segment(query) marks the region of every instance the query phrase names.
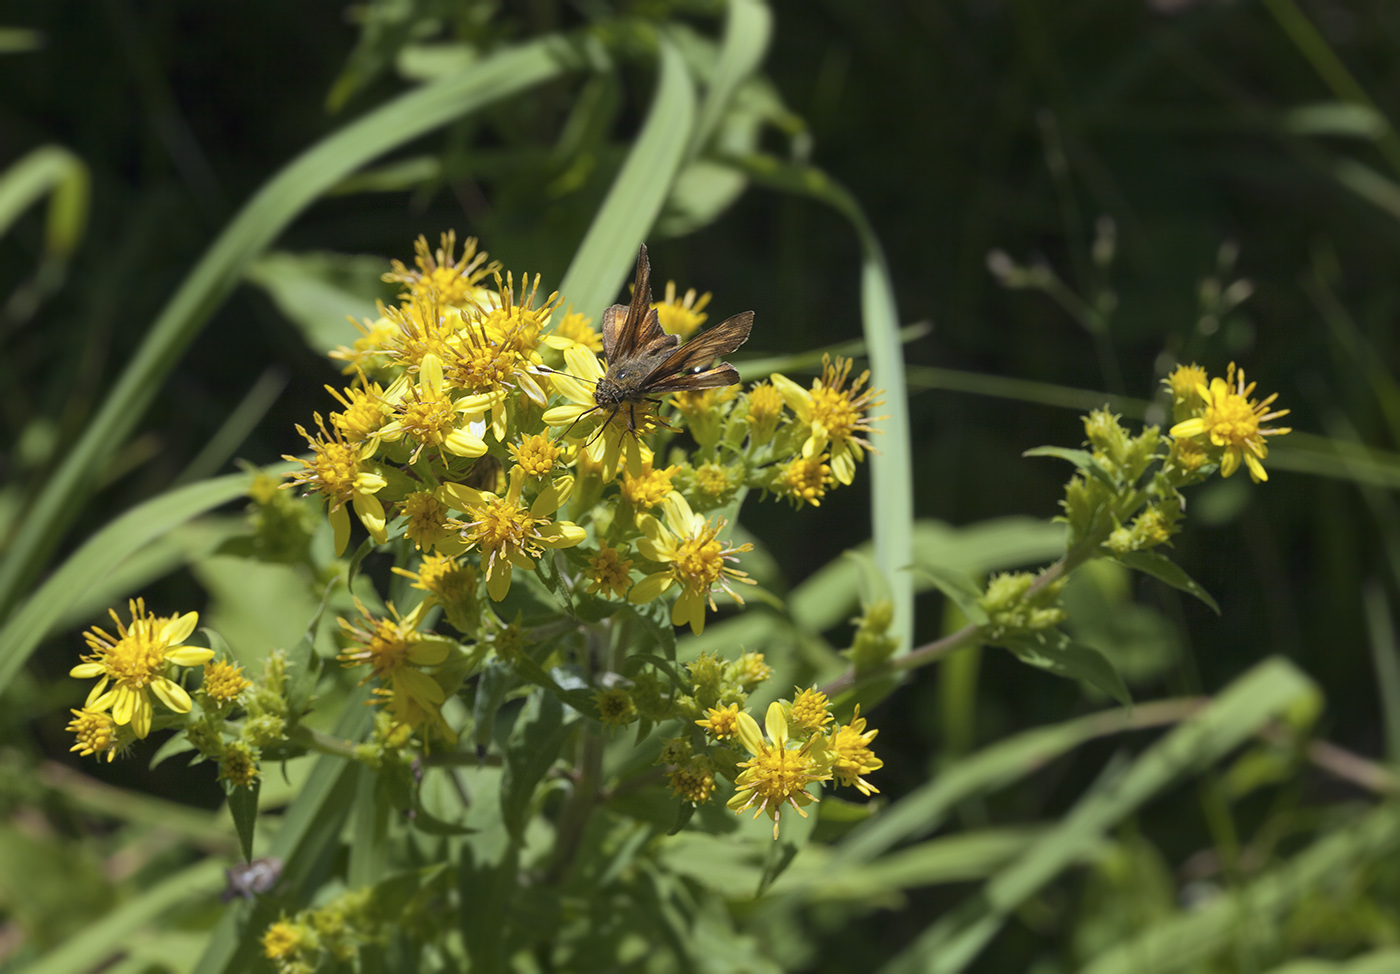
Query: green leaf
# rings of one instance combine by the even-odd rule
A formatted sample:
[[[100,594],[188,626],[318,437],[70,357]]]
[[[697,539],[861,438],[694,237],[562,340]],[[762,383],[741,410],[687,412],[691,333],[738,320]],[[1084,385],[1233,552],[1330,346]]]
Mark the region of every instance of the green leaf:
[[[850,222],[862,250],[861,297],[863,331],[868,345],[872,388],[883,389],[883,419],[879,424],[879,452],[869,456],[872,485],[872,530],[876,562],[893,587],[895,607],[894,631],[906,649],[913,647],[914,617],[914,582],[906,569],[914,562],[913,543],[914,508],[910,423],[898,311],[888,265],[877,236],[855,197],[819,169],[794,165],[770,156],[752,154],[730,161],[756,181],[786,191],[808,195],[834,208]]]
[[[546,692],[535,692],[530,695],[517,719],[505,749],[500,800],[503,821],[516,843],[522,843],[531,801],[537,785],[558,758],[565,731],[562,704],[554,695]]]
[[[1165,974],[1206,969],[1217,955],[1227,954],[1233,945],[1255,944],[1263,930],[1282,934],[1309,901],[1357,883],[1357,874],[1375,868],[1376,864],[1393,861],[1400,850],[1400,808],[1389,804],[1377,807],[1343,827],[1331,828],[1304,850],[1250,882],[1238,885],[1192,910],[1156,924],[1106,950],[1081,969],[1081,974]],[[1380,973],[1396,970],[1400,952],[1391,950],[1329,969],[1338,974]],[[1301,973],[1307,969],[1297,962],[1275,970]]]
[[[245,862],[251,862],[254,857],[253,853],[255,829],[258,810],[258,800],[261,788],[261,782],[255,779],[250,786],[234,786],[228,794],[228,805]]]
[[[691,135],[695,111],[695,95],[687,67],[671,43],[663,39],[659,46],[659,79],[655,95],[642,129],[566,272],[559,290],[575,309],[597,320],[603,310],[621,290],[643,243],[673,186]]]
[[[326,866],[322,859],[338,844],[340,831],[349,810],[354,789],[354,766],[341,757],[326,755],[317,758],[299,793],[283,814],[266,854],[284,861],[283,882],[288,889],[308,888],[311,876]],[[276,917],[270,905],[264,900],[250,908],[227,909],[221,917],[193,974],[222,974],[227,971],[248,969],[259,952],[258,932]],[[349,740],[360,740],[372,724],[372,711],[365,704],[370,693],[362,686],[346,695],[334,735]]]
[[[1046,630],[1033,633],[1019,634],[1001,643],[1024,663],[1066,678],[1082,680],[1102,691],[1124,706],[1131,706],[1131,697],[1116,668],[1099,650],[1073,640],[1066,634],[1057,630]]]
[[[1100,481],[1111,489],[1116,490],[1117,486],[1113,477],[1090,452],[1082,450],[1050,446],[1045,446],[1025,450],[1022,457],[1034,457],[1047,456],[1065,460],[1073,464],[1076,468]]]
[[[517,682],[515,671],[501,661],[493,659],[484,668],[478,680],[473,705],[473,719],[475,743],[479,753],[488,747],[494,735],[497,715],[507,693]]]
[[[352,323],[377,316],[375,299],[388,297],[392,293],[381,280],[385,262],[381,257],[327,253],[300,253],[274,252],[262,256],[248,268],[244,278],[265,290],[285,317],[299,329],[308,346],[322,356],[338,346],[353,344],[360,334]]]
[[[109,523],[80,546],[27,600],[0,631],[0,689],[8,685],[36,647],[65,612],[72,595],[96,585],[130,557],[177,526],[246,493],[249,475],[239,473],[173,490],[136,506]]]
[[[1118,556],[1118,560],[1128,567],[1150,575],[1178,590],[1194,596],[1207,605],[1218,615],[1222,612],[1219,606],[1210,594],[1181,568],[1165,556],[1153,551],[1135,551]]]
[[[5,234],[24,211],[47,195],[52,194],[46,229],[45,249],[51,257],[65,258],[71,254],[83,237],[89,208],[90,180],[88,170],[80,158],[59,146],[42,146],[32,150],[0,174],[0,237]]]
[[[966,573],[950,568],[931,566],[913,569],[916,576],[925,578],[956,605],[968,622],[980,625],[987,623],[988,618],[980,603],[982,591],[972,577]]]
[[[190,903],[208,899],[224,885],[224,863],[217,859],[206,859],[161,881],[105,915],[90,921],[58,947],[23,968],[24,974],[68,974],[99,969],[120,952],[127,943],[144,936],[146,927],[169,911],[186,908]]]

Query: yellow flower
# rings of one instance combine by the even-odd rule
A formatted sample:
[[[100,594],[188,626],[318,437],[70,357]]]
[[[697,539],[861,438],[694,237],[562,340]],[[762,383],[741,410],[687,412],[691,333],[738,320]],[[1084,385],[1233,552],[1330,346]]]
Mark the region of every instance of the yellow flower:
[[[1256,383],[1246,384],[1244,371],[1231,362],[1225,379],[1213,378],[1208,387],[1203,384],[1196,386],[1203,406],[1198,416],[1176,424],[1170,431],[1172,437],[1201,440],[1204,436],[1220,455],[1221,475],[1228,478],[1238,469],[1242,459],[1247,466],[1252,480],[1257,483],[1268,479],[1262,463],[1268,452],[1265,437],[1290,433],[1291,428],[1266,428],[1261,424],[1288,414],[1288,410],[1268,411],[1277,396],[1275,392],[1262,401],[1249,400]]]
[[[668,775],[668,780],[674,794],[694,805],[708,801],[715,789],[714,763],[702,755],[695,755],[682,764],[678,764]]]
[[[800,456],[779,466],[771,485],[775,493],[793,502],[794,506],[800,508],[804,503],[820,507],[820,500],[835,482],[831,467],[826,461],[830,458],[824,454],[818,456],[806,457]]]
[[[390,315],[389,311],[380,305],[381,316],[375,322],[351,322],[361,334],[350,347],[341,346],[328,352],[329,358],[348,362],[341,374],[349,374],[366,369],[373,370],[377,364],[381,364],[391,357],[400,332],[398,324]]]
[[[868,746],[879,730],[865,731],[866,721],[861,715],[857,704],[851,723],[836,729],[827,740],[832,771],[841,785],[855,787],[867,797],[880,790],[861,777],[883,767],[883,761],[875,756]]]
[[[731,488],[738,485],[731,483],[729,469],[722,465],[714,462],[706,462],[694,470],[693,479],[695,491],[707,505],[719,504],[726,500]]]
[[[773,670],[766,662],[764,654],[756,652],[745,652],[735,661],[727,665],[724,671],[726,679],[739,685],[746,692],[751,691],[771,677]]]
[[[855,465],[873,445],[860,434],[874,432],[866,411],[881,404],[880,393],[871,389],[861,390],[870,377],[867,369],[846,389],[853,362],[849,359],[824,357],[822,375],[813,381],[811,389],[806,391],[785,376],[774,374],[771,381],[780,390],[787,405],[810,430],[801,450],[803,458],[812,458],[829,451],[832,472],[840,483],[849,485],[853,481]]]
[[[828,699],[824,693],[813,688],[801,690],[796,697],[790,707],[790,717],[793,723],[807,733],[819,732],[826,724],[834,719],[827,709]]]
[[[453,399],[445,385],[441,360],[431,353],[420,362],[418,384],[406,384],[405,393],[395,406],[394,419],[380,428],[378,437],[385,442],[396,442],[407,436],[414,443],[409,463],[416,462],[422,450],[430,445],[442,456],[443,450],[456,456],[474,458],[486,454],[487,446],[481,435],[485,430],[485,415],[500,397],[489,395],[471,395]]]
[[[698,726],[705,728],[710,736],[716,739],[726,739],[734,736],[738,731],[739,704],[733,703],[723,708],[709,708],[706,713],[706,717],[695,721]]]
[[[543,344],[558,350],[565,350],[574,344],[580,344],[596,353],[602,353],[603,347],[601,335],[591,327],[591,320],[583,314],[569,310],[553,328],[551,333],[544,337]]]
[[[219,762],[218,778],[229,782],[236,787],[250,787],[260,775],[260,770],[253,752],[248,746],[240,742],[233,742],[225,748]]]
[[[353,643],[336,657],[347,668],[359,665],[369,665],[372,672],[360,681],[361,685],[375,678],[390,685],[387,690],[376,688],[377,702],[388,702],[399,720],[415,727],[428,723],[440,728],[447,728],[439,709],[445,698],[444,690],[431,676],[416,667],[441,665],[448,657],[453,642],[440,637],[425,635],[417,629],[428,603],[422,604],[405,618],[401,618],[391,602],[388,606],[389,618],[377,618],[356,598],[355,603],[361,617],[357,620],[339,619],[340,627]]]
[[[661,327],[667,333],[680,335],[683,340],[687,339],[701,327],[708,317],[703,311],[713,296],[708,292],[698,298],[695,288],[688,289],[683,298],[678,298],[676,284],[672,281],[667,281],[663,301],[653,303],[652,308],[656,310]]]
[[[100,678],[88,696],[84,709],[92,711],[110,711],[116,725],[129,725],[137,738],[146,738],[151,728],[153,709],[150,697],[152,693],[171,710],[177,713],[189,713],[192,701],[185,690],[166,676],[171,664],[188,667],[201,665],[214,656],[213,650],[183,644],[193,632],[198,620],[198,613],[190,612],[180,616],[157,617],[147,612],[142,598],[129,601],[131,624],[124,625],[114,610],[109,610],[118,632],[116,638],[95,625],[83,638],[93,653],[82,657],[83,662],[71,669],[70,675],[79,679]]]
[[[449,526],[450,514],[449,506],[432,491],[416,491],[404,496],[400,511],[405,519],[405,536],[412,540],[419,551],[430,550],[454,534]]]
[[[640,443],[640,439],[663,427],[655,415],[655,405],[649,401],[638,404],[629,403],[610,412],[597,406],[593,389],[605,373],[596,355],[582,345],[574,345],[564,352],[568,372],[555,372],[551,375],[554,390],[568,400],[567,404],[554,406],[544,411],[543,420],[549,426],[565,427],[565,437],[586,440],[583,452],[593,464],[602,465],[605,480],[614,476],[625,443],[627,452],[626,471],[639,475],[649,452]],[[595,432],[599,423],[604,424],[601,433]]]
[[[773,838],[777,838],[783,806],[789,805],[805,818],[804,806],[818,800],[805,790],[808,784],[831,779],[831,772],[822,766],[825,755],[826,739],[817,734],[801,745],[790,741],[783,705],[776,701],[768,707],[765,720],[766,740],[753,718],[746,713],[738,714],[738,737],[753,757],[739,765],[743,770],[736,780],[736,792],[726,805],[738,814],[752,807],[757,809],[754,816],[766,812],[774,821]]]
[[[234,700],[252,683],[242,676],[241,668],[233,663],[221,660],[211,660],[204,665],[204,672],[200,690],[210,698],[219,703],[226,703]]]
[[[1209,380],[1207,371],[1193,362],[1191,365],[1180,365],[1162,381],[1172,393],[1174,406],[1195,406],[1200,404],[1198,389],[1207,385]]]
[[[346,502],[351,503],[364,526],[378,545],[387,543],[386,519],[384,509],[374,494],[388,484],[383,476],[363,465],[374,444],[363,445],[347,442],[339,430],[331,434],[319,413],[314,415],[321,432],[314,438],[299,424],[295,427],[311,446],[314,456],[309,460],[284,455],[283,459],[301,463],[304,469],[287,475],[290,479],[284,488],[304,484],[325,497],[334,534],[336,555],[342,554],[348,543],[350,527]]]
[[[326,390],[346,408],[344,412],[330,414],[331,425],[341,433],[348,442],[359,443],[369,440],[381,428],[390,412],[390,407],[384,399],[384,390],[376,383],[370,383],[364,388],[347,387],[343,392],[329,385],[325,386]]]
[[[694,513],[682,495],[673,491],[663,503],[665,522],[646,514],[638,522],[645,536],[637,542],[637,550],[650,560],[667,565],[666,570],[649,575],[634,586],[629,597],[633,603],[644,603],[656,598],[676,584],[682,585],[682,591],[671,611],[673,625],[689,625],[696,635],[703,631],[705,605],[717,612],[712,592],[717,584],[742,606],[743,600],[731,586],[731,580],[754,585],[745,572],[728,566],[726,562],[737,561],[736,554],[752,550],[752,545],[724,545],[716,538],[725,525],[724,519],[709,521]]]
[[[631,585],[630,571],[633,563],[630,559],[623,558],[617,549],[607,546],[602,546],[598,553],[590,558],[585,574],[593,581],[586,591],[590,594],[602,592],[606,596],[616,598],[624,597]]]
[[[756,385],[747,392],[747,415],[753,440],[758,444],[766,443],[773,435],[781,418],[785,405],[782,393],[776,386],[770,383],[761,383]]]
[[[621,490],[622,495],[637,511],[644,511],[656,507],[668,496],[672,489],[672,480],[680,468],[674,465],[658,470],[653,469],[653,459],[647,456],[635,475],[629,471],[624,472]]]
[[[441,489],[451,507],[466,514],[467,520],[460,522],[460,536],[466,548],[478,548],[486,568],[488,594],[495,601],[503,600],[510,587],[512,566],[531,571],[544,548],[573,547],[585,539],[584,529],[569,521],[552,521],[551,517],[569,496],[573,485],[572,477],[559,478],[541,491],[529,507],[524,506],[521,495],[526,478],[524,469],[517,465],[512,468],[508,488],[504,496],[458,484],[446,484]]]
[[[104,753],[109,764],[115,757],[120,747],[120,731],[110,714],[85,707],[81,709],[71,709],[74,719],[67,725],[66,730],[75,735],[76,742],[69,750],[79,752],[83,757],[95,754],[100,758]]]
[[[441,245],[436,252],[430,251],[426,237],[420,235],[415,244],[417,271],[411,271],[399,260],[391,261],[391,271],[383,275],[383,281],[408,285],[408,290],[400,294],[400,299],[407,300],[434,292],[447,304],[460,306],[470,302],[481,290],[476,286],[479,281],[494,270],[494,265],[487,265],[487,252],[477,252],[477,239],[466,238],[461,258],[454,258],[455,231],[448,231],[441,236]]]
[[[519,444],[510,446],[509,451],[511,455],[528,476],[535,478],[544,477],[552,471],[563,451],[558,445],[545,434],[533,434],[523,438]]]
[[[261,939],[264,955],[267,959],[290,961],[302,952],[318,951],[320,947],[313,933],[304,924],[282,919],[271,924]]]

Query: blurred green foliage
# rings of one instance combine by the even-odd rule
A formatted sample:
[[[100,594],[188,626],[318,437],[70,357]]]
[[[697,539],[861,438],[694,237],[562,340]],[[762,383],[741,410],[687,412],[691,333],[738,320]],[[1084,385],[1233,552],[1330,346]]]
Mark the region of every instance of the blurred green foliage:
[[[1105,708],[1105,699],[991,653],[968,653],[903,685],[879,711],[886,798],[919,797],[1024,745],[988,782],[928,798],[927,814],[870,855],[948,824],[959,848],[924,845],[801,912],[693,918],[692,934],[721,959],[736,926],[796,968],[871,969],[909,948],[951,958],[981,936],[967,913],[988,875],[1026,895],[996,906],[1003,924],[969,970],[1371,971],[1395,957],[1339,963],[1400,942],[1396,825],[1393,765],[1400,757],[1400,675],[1391,617],[1400,579],[1400,399],[1394,319],[1400,308],[1400,167],[1392,118],[1400,81],[1400,8],[1351,2],[901,2],[882,5],[819,0],[777,5],[763,72],[723,135],[795,163],[815,162],[857,199],[885,250],[902,322],[933,326],[907,346],[916,515],[979,532],[1000,515],[1054,516],[1065,468],[1024,449],[1083,438],[1078,413],[1117,395],[1140,415],[1170,361],[1241,362],[1305,432],[1275,447],[1267,486],[1220,480],[1192,498],[1192,525],[1172,554],[1221,604],[1222,616],[1158,583],[1095,565],[1067,590],[1079,640],[1111,655],[1139,701],[1214,695],[1269,656],[1287,659],[1318,685],[1320,738],[1382,763],[1359,775],[1335,753],[1254,736],[1312,691],[1292,670],[1266,670],[1278,697],[1237,737],[1255,741],[1234,764],[1226,745],[1188,781],[1137,805],[1116,790],[1149,764],[1132,758],[1156,744],[1086,729],[1063,747],[1030,748],[1041,727]],[[614,10],[714,33],[720,3],[378,1],[363,5],[146,5],[110,0],[94,6],[58,1],[9,12],[1,69],[0,168],[29,175],[0,192],[0,412],[4,446],[0,520],[11,537],[171,294],[242,205],[297,154],[405,89],[473,63],[454,40],[487,48],[607,23],[614,71],[583,67],[413,141],[302,211],[182,353],[111,457],[85,473],[83,494],[48,556],[24,567],[25,590],[114,517],[174,484],[301,450],[292,424],[321,408],[335,372],[288,321],[290,296],[270,284],[296,257],[328,268],[319,283],[366,295],[363,255],[406,258],[409,240],[450,228],[478,236],[504,264],[561,280],[649,108],[656,75],[645,33]],[[0,875],[45,877],[0,884],[0,908],[33,959],[136,891],[155,887],[181,908],[158,942],[126,964],[189,969],[218,905],[186,896],[213,874],[167,876],[197,849],[232,857],[231,831],[216,824],[213,776],[131,762],[72,771],[63,726],[81,691],[63,678],[104,593],[82,578],[81,604],[8,685],[0,718]],[[723,166],[693,172],[649,243],[666,276],[757,314],[752,353],[789,354],[860,337],[860,248],[843,216],[800,195],[755,189]],[[869,538],[861,483],[802,518],[777,508],[752,527],[800,598],[813,598],[826,564]],[[207,530],[169,537],[140,572],[162,604],[197,607],[218,580],[167,570],[218,546]],[[1004,556],[985,532],[949,563],[977,572],[1052,558],[1055,544]],[[1060,287],[1004,289],[986,264],[995,249],[1020,266],[1049,268]],[[1026,851],[1046,828],[1077,838],[1053,883]],[[935,593],[919,599],[918,642],[936,638],[958,621]],[[702,839],[667,854],[707,862]],[[841,646],[845,613],[823,625]],[[957,537],[927,525],[942,553]],[[761,863],[734,880],[752,890]]]

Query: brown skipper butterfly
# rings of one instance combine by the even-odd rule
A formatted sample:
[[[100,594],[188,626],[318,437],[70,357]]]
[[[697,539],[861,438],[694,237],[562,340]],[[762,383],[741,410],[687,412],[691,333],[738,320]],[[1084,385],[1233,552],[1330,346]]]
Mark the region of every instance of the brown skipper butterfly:
[[[732,365],[716,360],[740,347],[749,337],[753,321],[753,311],[740,312],[682,345],[680,336],[664,332],[656,310],[651,309],[650,268],[645,244],[639,250],[631,305],[613,305],[602,316],[602,338],[607,365],[606,374],[596,382],[594,393],[595,408],[608,410],[608,423],[625,405],[628,409],[628,430],[636,433],[636,407],[664,393],[724,387],[740,382],[740,376]]]

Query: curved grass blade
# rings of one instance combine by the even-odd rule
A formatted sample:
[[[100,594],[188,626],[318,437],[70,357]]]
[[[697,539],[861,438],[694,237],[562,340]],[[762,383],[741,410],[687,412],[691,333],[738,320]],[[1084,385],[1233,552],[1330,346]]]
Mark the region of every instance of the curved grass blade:
[[[700,154],[717,127],[738,87],[758,69],[767,50],[772,31],[772,15],[766,4],[756,0],[728,0],[725,29],[719,60],[691,136],[686,155],[691,159]]]
[[[658,216],[676,178],[693,125],[695,110],[694,87],[682,57],[664,38],[659,43],[659,82],[645,124],[577,251],[558,289],[576,310],[597,320],[623,286],[641,244]]]
[[[26,967],[19,969],[22,974],[68,974],[72,972],[96,970],[120,951],[129,940],[142,935],[142,928],[169,910],[186,905],[192,900],[211,895],[224,884],[224,862],[208,858],[173,875],[89,925],[66,941],[63,945]]]
[[[167,373],[249,266],[305,208],[351,172],[397,146],[475,110],[551,79],[578,60],[564,40],[553,36],[494,53],[459,74],[425,86],[386,103],[308,149],[266,184],[248,203],[211,246],[165,306],[77,444],[73,446],[24,519],[0,568],[0,612],[13,605],[31,574],[49,554],[77,515],[93,481],[91,475],[128,437],[149,406]]]
[[[883,418],[877,452],[870,456],[872,484],[872,523],[876,562],[892,586],[895,606],[894,631],[900,635],[905,652],[913,648],[914,581],[908,570],[914,559],[912,535],[914,516],[911,447],[907,395],[898,314],[888,267],[877,236],[854,196],[819,169],[793,165],[770,156],[756,154],[729,161],[760,184],[818,199],[841,213],[853,226],[862,250],[861,286],[863,327],[868,348],[873,387],[884,389]]]
[[[246,493],[250,475],[239,473],[180,488],[146,501],[123,514],[92,536],[55,571],[0,631],[0,688],[6,687],[56,621],[64,615],[74,593],[87,590],[132,555],[173,528]]]
[[[87,219],[90,181],[87,168],[79,158],[67,150],[56,146],[43,146],[33,150],[14,163],[0,175],[0,235],[5,234],[23,212],[45,195],[51,194],[45,237],[45,248],[50,256],[61,258],[71,254],[81,240]]]
[[[1302,706],[1315,706],[1318,690],[1308,677],[1285,660],[1274,658],[1262,662],[1228,687],[1208,705],[1147,750],[1104,787],[1093,790],[1021,856],[986,883],[982,890],[929,927],[911,946],[880,970],[882,974],[902,974],[913,971],[948,974],[961,971],[974,961],[1012,912],[1102,839],[1105,832],[1184,775],[1202,770],[1220,759],[1272,721]]]
[[[1393,860],[1400,847],[1400,808],[1386,803],[1346,826],[1327,830],[1324,837],[1254,881],[1228,891],[1199,908],[1155,924],[1137,936],[1107,950],[1081,970],[1080,974],[1163,974],[1208,969],[1213,959],[1244,939],[1256,944],[1261,936],[1283,937],[1297,911],[1324,891],[1345,888],[1354,882],[1356,874],[1381,862]],[[1375,971],[1394,971],[1396,966],[1376,966]],[[1392,965],[1400,961],[1400,955],[1391,954]],[[1353,967],[1336,967],[1338,974]]]

